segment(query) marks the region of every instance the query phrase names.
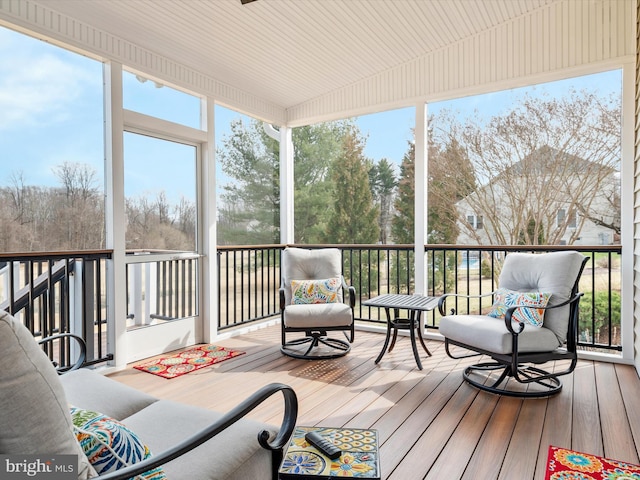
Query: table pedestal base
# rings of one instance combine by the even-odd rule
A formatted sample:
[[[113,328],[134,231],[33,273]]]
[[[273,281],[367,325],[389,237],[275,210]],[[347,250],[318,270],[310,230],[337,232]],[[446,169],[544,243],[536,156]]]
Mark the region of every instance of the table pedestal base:
[[[429,357],[432,355],[425,343],[422,334],[421,315],[421,311],[410,311],[408,318],[391,318],[390,308],[385,308],[387,319],[387,330],[384,345],[380,353],[375,361],[376,365],[380,362],[386,352],[391,352],[395,345],[397,338],[398,330],[409,330],[412,348],[415,360],[419,369],[422,370],[422,365],[418,351],[416,340],[416,329],[418,333],[418,338],[423,348]],[[391,333],[393,330],[393,337],[391,340]],[[392,344],[389,345],[390,339]]]

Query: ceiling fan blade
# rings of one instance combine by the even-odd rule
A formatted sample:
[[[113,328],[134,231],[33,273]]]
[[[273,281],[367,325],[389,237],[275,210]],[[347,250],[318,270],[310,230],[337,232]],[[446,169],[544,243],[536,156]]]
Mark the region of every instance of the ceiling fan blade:
[[[258,0],[241,0],[241,4],[243,5],[253,2]]]

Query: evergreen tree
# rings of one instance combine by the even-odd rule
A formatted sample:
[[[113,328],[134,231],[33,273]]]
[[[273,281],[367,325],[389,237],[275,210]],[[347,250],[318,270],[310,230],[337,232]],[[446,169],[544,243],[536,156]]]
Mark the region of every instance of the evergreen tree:
[[[279,227],[280,200],[279,193],[279,144],[264,132],[261,121],[253,120],[247,125],[240,118],[231,123],[231,134],[223,140],[223,148],[219,149],[217,155],[225,174],[234,179],[234,183],[227,184],[223,188],[218,239],[218,244],[276,244],[280,242]]]
[[[328,223],[326,243],[374,244],[378,239],[379,232],[378,221],[379,210],[374,206],[369,181],[367,163],[363,153],[363,146],[358,131],[355,127],[351,127],[343,139],[342,155],[333,165],[333,178],[335,183],[334,204],[333,213]]]
[[[332,166],[342,153],[343,138],[351,123],[350,121],[340,121],[300,127],[293,130],[294,158],[294,205],[295,239],[296,243],[305,243],[309,244],[322,243],[326,235],[328,221],[331,216],[333,205],[328,202],[332,195],[334,184],[330,171]]]
[[[391,209],[394,192],[398,182],[396,176],[393,166],[386,158],[382,158],[378,163],[372,166],[369,173],[370,177],[371,188],[375,202],[380,212],[379,220],[380,236],[379,240],[382,245],[388,243],[388,236],[391,220]]]
[[[413,142],[409,142],[409,147],[403,158],[400,168],[400,178],[398,182],[398,193],[394,205],[396,213],[391,222],[391,230],[393,241],[397,244],[414,244],[414,239],[415,211],[414,207],[415,197],[415,146]]]
[[[464,198],[475,190],[475,176],[473,167],[466,153],[457,140],[452,135],[442,151],[438,150],[436,146],[430,143],[429,152],[429,164],[428,209],[429,243],[455,244],[459,233],[458,220],[458,213],[455,203]]]
[[[415,236],[414,232],[415,218],[415,145],[411,140],[408,144],[408,149],[403,158],[400,167],[400,176],[397,185],[397,195],[394,204],[395,214],[391,221],[391,235],[395,244],[413,244]],[[405,293],[409,293],[414,282],[414,270],[413,261],[408,263],[400,260],[395,255],[392,259],[391,273],[393,277],[400,279],[400,287]],[[414,254],[410,253],[410,257],[412,260]]]

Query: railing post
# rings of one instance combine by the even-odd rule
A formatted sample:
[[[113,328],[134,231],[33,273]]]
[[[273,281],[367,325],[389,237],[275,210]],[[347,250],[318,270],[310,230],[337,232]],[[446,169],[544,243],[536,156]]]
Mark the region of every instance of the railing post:
[[[141,323],[151,323],[151,318],[152,310],[157,304],[158,296],[157,287],[157,282],[158,262],[150,262],[145,264],[146,270],[144,295],[145,293],[145,298],[144,321]]]
[[[8,294],[10,309],[10,314],[15,314],[14,307],[15,298],[14,295],[20,288],[20,278],[21,266],[22,262],[18,261],[14,262],[11,262],[10,276],[9,281],[9,287]]]
[[[81,336],[86,340],[83,329],[83,321],[82,288],[83,268],[84,260],[77,259],[73,264],[73,269],[69,273],[72,277],[68,281],[69,289],[69,332]],[[77,342],[70,342],[70,352],[71,358],[77,358],[78,353],[78,347]]]
[[[132,265],[128,265],[127,269],[130,276],[128,285],[129,287],[128,298],[129,306],[128,311],[133,314],[134,325],[139,326],[144,324],[144,320],[141,303],[142,295],[142,286],[141,282],[142,278],[141,273],[141,264],[134,264]]]
[[[83,307],[82,311],[83,315],[84,328],[86,343],[86,353],[88,361],[96,358],[95,351],[95,343],[94,339],[95,333],[95,300],[96,296],[95,287],[95,268],[94,261],[80,261],[83,265],[82,279],[83,291],[82,299]]]

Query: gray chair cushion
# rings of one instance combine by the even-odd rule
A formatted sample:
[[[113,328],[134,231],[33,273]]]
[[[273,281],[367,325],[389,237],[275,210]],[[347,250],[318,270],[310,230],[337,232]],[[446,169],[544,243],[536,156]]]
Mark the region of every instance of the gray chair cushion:
[[[523,292],[532,291],[547,292],[552,294],[548,306],[554,306],[566,301],[570,298],[572,288],[581,268],[584,257],[581,253],[574,251],[560,251],[542,254],[522,253],[511,253],[507,255],[499,279],[499,287]],[[545,311],[543,328],[547,328],[553,331],[562,345],[566,340],[569,317],[569,305],[562,307]]]
[[[275,427],[251,420],[243,419],[202,445],[173,461],[162,465],[168,479],[211,480],[271,480],[271,453],[260,446],[257,440],[257,434],[265,428],[275,435]],[[223,415],[220,413],[166,400],[160,400],[121,422],[128,426],[156,454],[173,446],[202,429]]]
[[[314,249],[290,248],[285,249],[282,253],[282,283],[285,293],[285,301],[288,306],[291,302],[291,280],[318,280],[338,277],[342,277],[342,263],[340,250],[336,248]],[[342,302],[342,288],[339,291],[339,301]]]
[[[130,416],[157,401],[159,399],[121,383],[107,378],[100,374],[88,369],[79,369],[67,373],[60,378],[68,400],[70,404],[85,409],[101,413],[117,420],[121,420]]]
[[[288,305],[285,310],[284,319],[285,326],[291,328],[303,328],[311,326],[316,328],[331,327],[350,326],[353,322],[351,309],[348,304],[340,303],[328,303],[330,304]]]
[[[78,479],[85,479],[95,474],[75,437],[66,396],[56,371],[27,328],[4,311],[0,311],[0,357],[3,367],[0,371],[0,454],[38,455],[65,454],[78,456]]]
[[[444,337],[484,350],[500,354],[512,354],[512,337],[506,328],[504,320],[484,315],[451,315],[440,318],[439,331]],[[525,327],[524,331],[518,336],[518,352],[528,352],[553,351],[561,345],[552,330],[543,327],[539,328]]]

